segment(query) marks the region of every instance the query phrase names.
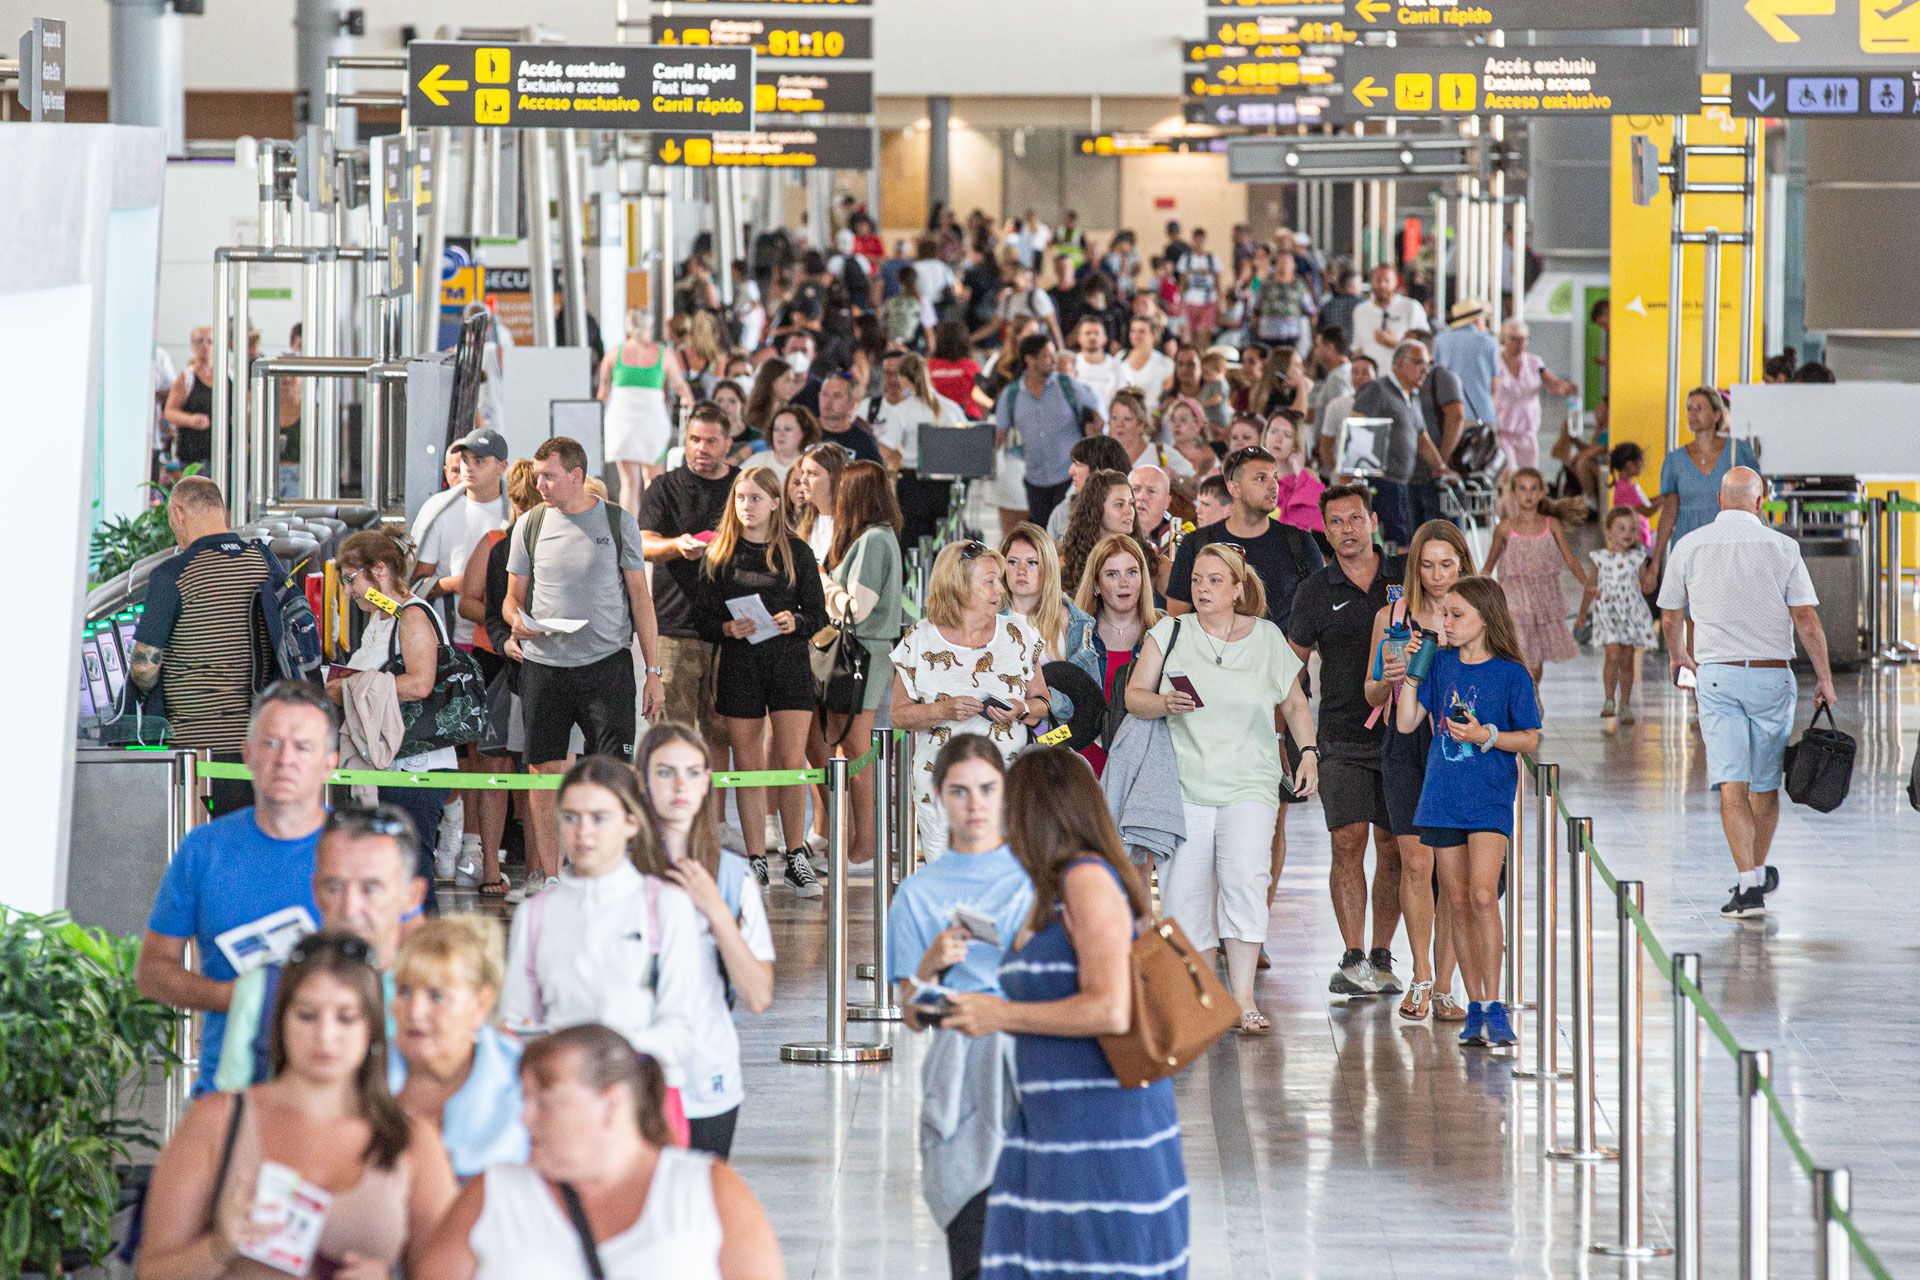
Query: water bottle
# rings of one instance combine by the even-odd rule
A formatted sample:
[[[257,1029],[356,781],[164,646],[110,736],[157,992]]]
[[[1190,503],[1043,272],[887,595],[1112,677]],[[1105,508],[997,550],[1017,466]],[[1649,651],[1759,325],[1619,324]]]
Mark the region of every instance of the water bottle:
[[[1372,678],[1378,680],[1383,678],[1384,665],[1389,658],[1403,658],[1413,635],[1413,628],[1405,620],[1388,624],[1375,655]]]
[[[1407,678],[1417,681],[1425,680],[1431,669],[1435,655],[1440,646],[1438,637],[1422,628],[1422,644],[1408,659]]]

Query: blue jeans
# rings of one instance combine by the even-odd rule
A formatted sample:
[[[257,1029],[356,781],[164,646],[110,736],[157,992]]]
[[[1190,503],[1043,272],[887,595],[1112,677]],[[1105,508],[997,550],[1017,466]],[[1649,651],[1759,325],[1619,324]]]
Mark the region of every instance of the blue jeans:
[[[407,814],[413,824],[418,842],[416,871],[425,881],[427,891],[422,910],[429,916],[437,914],[437,900],[434,857],[441,814],[450,793],[448,789],[438,788],[384,787],[378,789],[379,803],[393,805]]]
[[[1376,478],[1369,481],[1373,491],[1373,509],[1379,519],[1380,533],[1386,542],[1402,548],[1410,544],[1413,530],[1408,485],[1402,482]]]
[[[1443,512],[1441,501],[1441,493],[1438,481],[1410,482],[1408,488],[1411,527],[1415,530],[1429,521],[1441,520],[1458,524]]]

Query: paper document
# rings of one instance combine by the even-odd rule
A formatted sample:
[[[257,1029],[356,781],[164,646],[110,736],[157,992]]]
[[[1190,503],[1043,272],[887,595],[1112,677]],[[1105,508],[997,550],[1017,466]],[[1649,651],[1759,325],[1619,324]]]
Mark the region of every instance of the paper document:
[[[728,599],[726,604],[734,620],[751,622],[755,629],[746,638],[750,644],[760,644],[780,634],[779,630],[760,595],[756,594]]]
[[[587,619],[550,618],[546,619],[528,618],[528,625],[546,634],[569,635],[577,632],[587,625]]]
[[[242,1244],[239,1253],[294,1276],[305,1276],[311,1270],[332,1194],[302,1178],[297,1171],[268,1160],[260,1168],[256,1192],[255,1221],[264,1222],[279,1219],[279,1229],[258,1244]]]
[[[295,946],[300,940],[316,931],[316,926],[305,908],[297,905],[277,911],[250,923],[238,926],[216,936],[215,943],[238,975],[273,963],[284,963]]]

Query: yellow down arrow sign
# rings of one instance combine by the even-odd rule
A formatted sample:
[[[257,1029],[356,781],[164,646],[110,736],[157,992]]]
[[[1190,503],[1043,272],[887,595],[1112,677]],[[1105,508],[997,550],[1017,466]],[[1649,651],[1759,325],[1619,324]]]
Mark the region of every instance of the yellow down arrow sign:
[[[469,82],[463,79],[447,79],[446,75],[450,70],[450,64],[438,64],[418,82],[418,89],[437,106],[444,107],[450,104],[446,94],[450,92],[463,92],[469,88]]]
[[[1354,85],[1349,92],[1365,108],[1372,108],[1387,95],[1387,90],[1378,84],[1370,74]]]
[[[1800,42],[1801,36],[1782,19],[1789,17],[1830,17],[1836,14],[1836,0],[1748,0],[1744,6],[1745,12],[1777,43],[1787,44]]]
[[[1355,7],[1358,15],[1370,24],[1376,23],[1380,16],[1388,12],[1393,6],[1383,0],[1359,0]]]

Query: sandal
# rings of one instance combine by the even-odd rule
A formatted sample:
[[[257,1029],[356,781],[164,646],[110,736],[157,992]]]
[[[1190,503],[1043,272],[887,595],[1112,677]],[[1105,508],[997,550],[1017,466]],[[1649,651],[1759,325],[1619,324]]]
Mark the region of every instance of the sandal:
[[[1272,1025],[1270,1019],[1257,1009],[1243,1012],[1235,1029],[1242,1035],[1264,1035],[1270,1031]]]
[[[1399,1007],[1399,1014],[1404,1019],[1412,1021],[1422,1021],[1428,1017],[1431,1001],[1432,981],[1416,981],[1412,981],[1405,997]]]
[[[477,891],[480,897],[487,898],[504,899],[511,891],[511,882],[504,874],[495,879],[481,883]]]
[[[1442,1023],[1454,1023],[1466,1021],[1467,1011],[1447,993],[1438,993],[1432,999],[1434,1021]]]

